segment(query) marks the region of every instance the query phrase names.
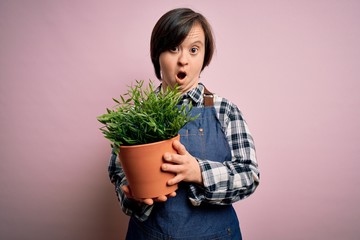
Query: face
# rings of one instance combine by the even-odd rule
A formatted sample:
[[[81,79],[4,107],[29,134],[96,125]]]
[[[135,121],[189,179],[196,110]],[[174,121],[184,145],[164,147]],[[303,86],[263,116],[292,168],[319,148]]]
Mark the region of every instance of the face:
[[[159,58],[161,73],[162,71],[162,85],[165,90],[167,86],[174,87],[176,83],[179,85],[182,92],[184,93],[194,88],[198,85],[200,75],[204,60],[205,52],[205,35],[203,30],[200,24],[194,24],[189,33],[182,43],[178,46],[165,52],[161,53]]]

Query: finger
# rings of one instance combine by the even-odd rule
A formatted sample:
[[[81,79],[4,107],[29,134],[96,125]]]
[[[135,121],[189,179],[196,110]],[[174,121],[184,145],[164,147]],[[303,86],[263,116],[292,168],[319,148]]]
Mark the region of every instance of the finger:
[[[169,180],[168,180],[167,184],[171,186],[172,185],[179,184],[177,183],[181,182],[184,178],[182,174],[179,174],[177,175],[173,178]]]
[[[169,152],[165,152],[167,153],[164,153],[163,158],[165,161],[171,162],[172,158],[172,156]]]
[[[154,201],[153,199],[142,199],[142,202],[148,205],[153,205]]]
[[[131,192],[130,188],[126,185],[125,185],[121,187],[122,191],[125,193],[126,197],[131,198],[132,198]]]
[[[161,165],[161,169],[164,171],[174,173],[179,173],[183,171],[184,167],[181,165],[179,165],[183,162],[179,161],[171,161],[176,164],[166,164],[166,163]]]
[[[131,190],[129,186],[125,185],[123,186],[121,186],[122,191],[124,192],[127,198],[130,198],[140,202],[142,202],[148,205],[153,205],[154,201],[153,199],[139,199],[132,196]]]
[[[184,155],[188,152],[187,151],[184,145],[179,142],[181,141],[175,140],[173,143],[173,148],[179,153],[177,154]]]
[[[184,159],[185,161],[184,155],[175,154],[171,154],[167,152],[167,153],[164,154],[163,157],[165,161],[171,163],[175,163],[170,165],[178,164],[176,165],[182,164],[184,163]],[[186,150],[185,151],[186,153]]]
[[[170,197],[175,197],[176,196],[176,192],[175,191],[167,195],[168,199]]]
[[[130,192],[128,186],[124,185],[125,186],[121,186],[122,191],[126,193],[129,193]]]
[[[158,197],[155,199],[155,201],[160,202],[165,202],[167,199],[167,197],[163,195]]]

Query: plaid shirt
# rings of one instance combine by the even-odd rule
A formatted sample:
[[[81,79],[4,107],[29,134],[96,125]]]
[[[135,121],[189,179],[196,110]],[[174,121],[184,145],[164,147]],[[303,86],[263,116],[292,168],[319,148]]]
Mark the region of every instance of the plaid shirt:
[[[228,141],[231,150],[232,160],[220,163],[203,159],[197,159],[200,165],[203,181],[203,187],[195,184],[190,184],[189,199],[194,206],[198,206],[203,202],[218,205],[223,205],[230,204],[247,197],[254,192],[259,183],[260,175],[256,158],[254,142],[247,125],[236,105],[221,97],[214,95],[214,106],[220,123]],[[138,203],[125,197],[125,195],[121,190],[121,186],[128,184],[116,154],[116,150],[113,149],[108,169],[111,182],[115,185],[115,189],[122,208],[125,214],[134,216],[142,221],[146,220],[150,214],[153,206]],[[200,83],[197,88],[192,89],[184,95],[180,104],[185,104],[192,100],[193,107],[203,107],[203,98],[204,86]]]

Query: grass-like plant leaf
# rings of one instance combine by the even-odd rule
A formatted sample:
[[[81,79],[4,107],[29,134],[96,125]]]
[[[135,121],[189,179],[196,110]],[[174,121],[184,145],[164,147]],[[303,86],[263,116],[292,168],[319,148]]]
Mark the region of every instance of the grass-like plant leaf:
[[[130,85],[127,92],[118,99],[112,98],[116,104],[112,109],[107,109],[107,113],[97,117],[97,120],[104,125],[100,129],[106,138],[111,141],[114,145],[118,147],[122,145],[133,145],[144,144],[169,139],[176,136],[181,128],[187,123],[197,118],[199,116],[191,117],[190,115],[191,105],[178,105],[182,94],[178,85],[173,88],[168,87],[165,91],[161,89],[159,92],[156,92],[152,81],[144,88],[144,80],[136,80],[135,84]]]

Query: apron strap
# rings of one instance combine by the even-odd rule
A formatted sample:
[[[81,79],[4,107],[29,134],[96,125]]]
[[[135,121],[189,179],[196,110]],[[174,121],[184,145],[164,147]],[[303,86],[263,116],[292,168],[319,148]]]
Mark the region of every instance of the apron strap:
[[[213,93],[211,93],[204,85],[204,105],[205,107],[214,106],[214,98],[213,100],[214,96]]]

